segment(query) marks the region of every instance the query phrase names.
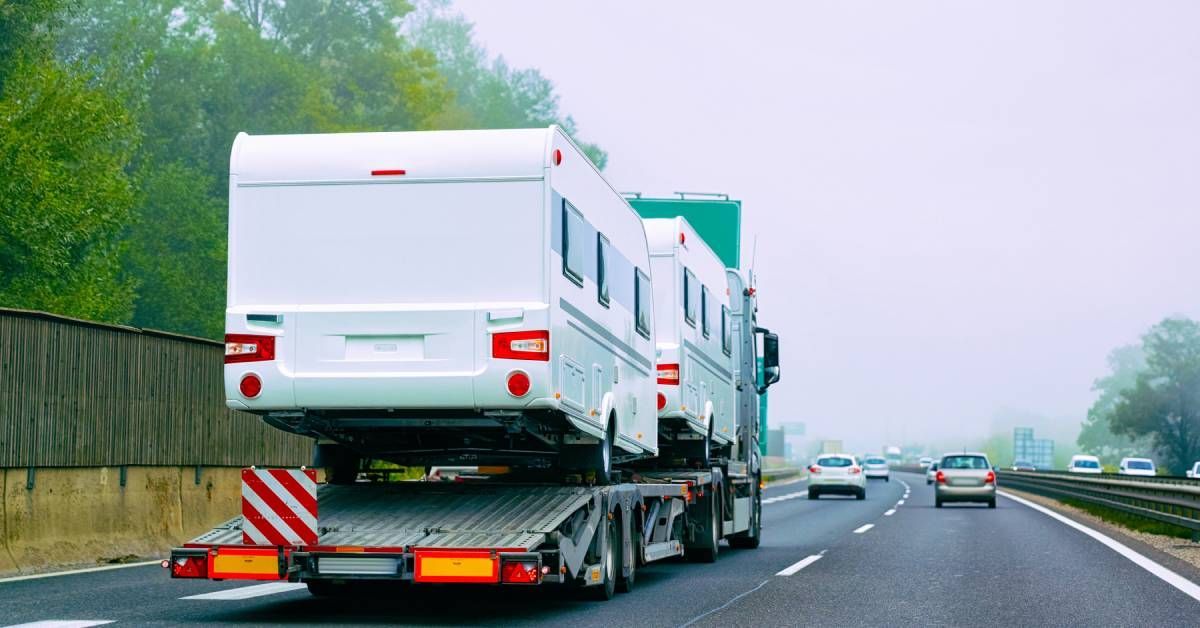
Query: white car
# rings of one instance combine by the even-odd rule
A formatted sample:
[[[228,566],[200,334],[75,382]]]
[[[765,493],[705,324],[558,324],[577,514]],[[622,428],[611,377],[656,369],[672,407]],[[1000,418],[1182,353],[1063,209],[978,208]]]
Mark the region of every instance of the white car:
[[[932,485],[936,477],[936,473],[939,467],[939,463],[935,461],[932,461],[926,470],[926,481],[927,485]]]
[[[1154,463],[1151,459],[1145,458],[1126,457],[1121,460],[1119,466],[1118,473],[1122,475],[1143,476],[1156,476],[1156,468]]]
[[[863,462],[863,473],[868,479],[875,478],[890,481],[890,470],[889,465],[886,459],[878,456],[867,456]]]
[[[919,465],[924,469],[928,470],[931,465],[932,465],[934,461],[931,457],[921,457],[919,460]]]
[[[1067,471],[1072,473],[1089,474],[1099,474],[1103,473],[1102,465],[1096,456],[1079,454],[1072,457],[1068,466]]]
[[[865,499],[866,489],[866,478],[861,467],[853,456],[848,454],[822,454],[809,468],[809,482],[808,497],[813,500],[818,499],[823,494],[834,494],[853,495],[859,500]]]
[[[1186,471],[1186,476],[1190,478],[1200,479],[1200,461],[1196,461],[1193,465],[1190,470]]]

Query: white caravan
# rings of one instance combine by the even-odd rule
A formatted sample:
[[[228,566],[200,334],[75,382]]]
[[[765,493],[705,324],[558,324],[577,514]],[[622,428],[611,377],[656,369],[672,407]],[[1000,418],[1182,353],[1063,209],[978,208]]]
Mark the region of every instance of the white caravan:
[[[654,318],[646,237],[641,220],[561,129],[549,129],[260,136],[238,134],[231,155],[225,384],[228,407],[260,414],[275,427],[319,438],[318,464],[334,467],[336,478],[354,477],[360,457],[380,458],[408,464],[523,464],[593,471],[603,479],[614,461],[657,455]]]
[[[657,310],[655,321],[658,355],[657,367],[659,428],[663,446],[672,448],[665,456],[690,458],[707,463],[714,452],[725,456],[737,436],[734,395],[734,365],[729,290],[725,267],[717,256],[683,217],[668,219],[644,219],[650,254]]]

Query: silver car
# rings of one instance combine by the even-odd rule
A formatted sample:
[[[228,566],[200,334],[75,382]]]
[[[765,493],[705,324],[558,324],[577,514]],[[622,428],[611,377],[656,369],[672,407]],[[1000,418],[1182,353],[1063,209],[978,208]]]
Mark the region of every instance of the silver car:
[[[947,502],[986,502],[989,508],[996,508],[996,475],[986,455],[982,453],[964,453],[958,454],[945,454],[940,462],[935,477],[935,507],[940,508]]]

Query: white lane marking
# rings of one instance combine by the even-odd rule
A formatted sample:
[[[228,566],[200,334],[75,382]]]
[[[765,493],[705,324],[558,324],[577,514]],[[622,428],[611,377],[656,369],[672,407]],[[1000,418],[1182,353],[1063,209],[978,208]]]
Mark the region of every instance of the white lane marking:
[[[95,567],[71,570],[38,574],[0,578],[0,583],[21,581],[54,577],[86,573],[97,572],[136,567],[161,564],[161,559],[157,560]]]
[[[996,491],[1001,495],[1033,509],[1077,530],[1085,534],[1108,547],[1117,553],[1194,599],[1200,602],[1200,586],[1186,579],[1158,563],[1110,537],[1102,533],[1068,518],[1043,506],[1004,491]]]
[[[800,492],[795,492],[765,499],[762,502],[764,505],[792,499],[804,498],[807,497],[807,492],[802,491]]]
[[[905,481],[901,480],[899,480],[902,485],[904,486],[906,493],[910,491],[911,489],[910,485],[908,485]]]
[[[884,516],[892,516],[896,511],[896,509],[890,509],[884,513]]]
[[[866,524],[854,530],[854,534],[861,534],[873,528],[875,524]]]
[[[776,576],[790,576],[810,565],[822,558],[823,554],[816,555],[811,555],[778,572]]]
[[[113,623],[116,620],[42,620],[40,621],[4,626],[4,628],[87,628],[91,626],[95,626]]]
[[[899,500],[896,505],[899,506],[901,506],[905,504],[905,500],[903,499],[901,500]]]
[[[279,582],[242,587],[178,598],[184,600],[239,600],[287,592],[307,588],[305,583]]]

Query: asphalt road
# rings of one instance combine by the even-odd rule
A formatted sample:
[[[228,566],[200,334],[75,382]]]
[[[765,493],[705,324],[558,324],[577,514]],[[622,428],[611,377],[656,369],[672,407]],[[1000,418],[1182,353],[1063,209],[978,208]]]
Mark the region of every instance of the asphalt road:
[[[803,483],[769,487],[765,493],[763,546],[756,550],[733,550],[724,545],[716,565],[668,562],[639,569],[636,590],[606,603],[581,601],[556,588],[418,588],[385,596],[337,600],[311,598],[302,585],[170,580],[158,566],[0,583],[0,625],[50,620],[111,621],[130,624],[231,623],[254,625],[336,624],[505,625],[550,624],[576,626],[716,626],[989,625],[1196,625],[1200,619],[1200,604],[1089,537],[1027,507],[1002,498],[996,511],[968,505],[934,510],[932,493],[920,476],[896,474],[891,483],[871,482],[865,502],[832,496],[810,503]],[[182,599],[212,592],[217,599]],[[912,486],[908,499],[899,478]]]

